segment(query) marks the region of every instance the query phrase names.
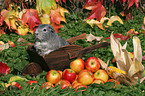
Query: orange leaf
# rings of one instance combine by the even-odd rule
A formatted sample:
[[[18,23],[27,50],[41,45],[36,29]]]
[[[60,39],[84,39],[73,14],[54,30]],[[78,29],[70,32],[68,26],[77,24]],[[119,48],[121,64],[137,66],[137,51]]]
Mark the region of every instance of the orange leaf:
[[[50,16],[51,18],[51,22],[53,22],[57,24],[60,24],[61,21],[64,21],[66,24],[65,17],[62,16],[59,8],[58,8],[54,10],[51,10]]]
[[[23,25],[27,25],[25,24],[28,23],[30,29],[33,30],[33,29],[37,24],[41,24],[41,21],[38,15],[38,14],[37,10],[33,9],[28,9],[27,8],[26,13],[24,13],[22,17],[22,21]]]
[[[56,32],[58,33],[59,32],[59,28],[62,28],[63,26],[63,25],[52,23],[54,24],[51,24]]]
[[[90,6],[85,6],[86,9],[91,9],[92,10],[90,14],[87,18],[88,19],[94,19],[95,17],[98,21],[102,20],[100,19],[106,15],[106,10],[104,6],[102,5],[101,1],[98,1],[97,4],[94,4]]]

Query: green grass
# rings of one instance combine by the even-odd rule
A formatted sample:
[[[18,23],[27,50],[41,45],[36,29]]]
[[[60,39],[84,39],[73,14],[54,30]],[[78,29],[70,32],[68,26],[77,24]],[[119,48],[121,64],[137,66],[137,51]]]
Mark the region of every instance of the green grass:
[[[46,79],[45,77],[47,72],[43,71],[42,73],[35,77],[32,77],[28,75],[24,77],[30,80],[36,80],[39,82],[36,84],[34,84],[30,86],[27,86],[27,82],[22,82],[18,81],[18,83],[22,85],[23,90],[18,90],[12,89],[10,86],[9,90],[5,90],[5,93],[0,95],[5,96],[144,96],[145,92],[143,92],[145,89],[145,82],[132,86],[126,86],[122,84],[117,86],[116,88],[113,88],[114,84],[112,83],[108,83],[104,86],[103,84],[97,85],[98,84],[89,85],[86,91],[84,92],[76,92],[72,89],[66,89],[62,90],[59,86],[52,88],[50,88],[46,93],[45,90],[40,90],[41,86],[45,81],[46,83]],[[130,29],[134,29],[139,32],[141,30],[141,26],[143,23],[143,18],[144,16],[140,10],[136,11],[136,9],[132,9],[134,19],[127,22],[123,19],[125,17],[121,17],[118,11],[114,7],[111,11],[111,16],[116,15],[120,16],[122,19],[124,23],[123,25],[118,22],[114,22],[112,26],[105,30],[102,30],[95,26],[92,28],[82,20],[86,18],[86,15],[76,14],[78,13],[72,14],[66,14],[66,18],[67,24],[63,23],[64,27],[60,29],[60,33],[58,33],[62,38],[67,39],[76,36],[80,34],[85,33],[89,34],[91,32],[93,35],[98,36],[103,36],[103,38],[109,37],[112,31],[114,31],[114,33],[120,33],[124,35],[127,35],[127,33]],[[5,76],[1,76],[0,78],[0,82],[2,82],[7,83],[10,77],[18,75],[18,76],[22,76],[21,72],[24,67],[25,66],[30,63],[31,63],[31,61],[27,52],[26,51],[26,47],[27,49],[28,45],[24,46],[19,46],[26,43],[33,43],[34,41],[34,37],[31,33],[25,36],[21,36],[14,33],[10,33],[12,34],[4,34],[0,37],[0,41],[4,41],[6,44],[9,40],[14,42],[16,46],[16,47],[11,48],[3,50],[0,54],[0,61],[7,63],[7,64],[11,69],[11,73]],[[91,53],[87,54],[82,57],[85,61],[89,56],[94,56],[99,58],[106,62],[108,61],[106,60],[110,60],[110,61],[114,58],[111,49],[110,45],[108,48],[102,49],[98,49],[94,51]],[[98,42],[86,42],[86,40],[79,40],[75,42],[73,43],[84,47],[92,46],[90,44],[94,45],[94,44]],[[142,50],[145,51],[145,38],[144,34],[140,34],[136,36],[139,37],[139,38],[141,42]],[[133,52],[133,44],[132,40],[133,34],[132,36],[128,41],[127,39],[128,44],[127,49],[129,52]],[[18,38],[23,38],[28,41],[23,43],[17,42]],[[112,65],[116,66],[116,64],[111,64],[111,61],[110,64],[108,65]],[[2,86],[0,86],[0,90],[3,90]],[[124,42],[126,41],[121,41],[122,44],[126,43]],[[142,64],[145,65],[145,61],[143,61]],[[142,55],[145,55],[144,51]]]

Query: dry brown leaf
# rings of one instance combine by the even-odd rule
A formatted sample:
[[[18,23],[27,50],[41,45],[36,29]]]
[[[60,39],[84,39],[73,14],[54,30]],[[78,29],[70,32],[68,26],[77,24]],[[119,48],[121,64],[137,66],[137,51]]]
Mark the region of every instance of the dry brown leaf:
[[[91,34],[87,34],[86,38],[87,40],[85,41],[89,41],[92,42],[94,40],[99,41],[104,37],[100,36],[102,37],[97,37],[93,35],[90,33]]]

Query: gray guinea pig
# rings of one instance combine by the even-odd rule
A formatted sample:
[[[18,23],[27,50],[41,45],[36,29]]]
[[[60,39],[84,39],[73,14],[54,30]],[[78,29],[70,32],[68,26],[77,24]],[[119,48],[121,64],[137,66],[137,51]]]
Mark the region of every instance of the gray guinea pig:
[[[44,55],[48,54],[53,51],[60,48],[61,47],[67,45],[69,45],[69,43],[60,37],[58,35],[55,31],[53,27],[50,25],[46,24],[42,24],[38,26],[34,34],[35,39],[34,44],[34,48],[35,46],[36,51],[40,56],[44,56]]]

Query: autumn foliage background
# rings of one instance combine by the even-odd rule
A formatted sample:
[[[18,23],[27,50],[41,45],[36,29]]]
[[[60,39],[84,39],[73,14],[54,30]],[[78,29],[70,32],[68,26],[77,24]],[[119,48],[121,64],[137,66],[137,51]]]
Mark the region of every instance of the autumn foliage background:
[[[142,51],[143,55],[143,59],[145,59],[145,40],[144,42],[145,34],[145,8],[144,4],[145,4],[144,0],[5,0],[6,3],[0,4],[1,9],[0,18],[0,61],[1,66],[5,66],[8,72],[4,72],[0,78],[0,83],[8,83],[10,78],[14,76],[22,76],[22,70],[27,64],[32,63],[25,49],[34,44],[34,37],[33,35],[36,29],[39,24],[49,24],[53,26],[55,30],[62,38],[67,39],[79,35],[83,33],[87,33],[89,37],[84,40],[79,40],[73,43],[81,46],[86,47],[93,45],[97,43],[105,41],[110,42],[110,36],[111,32],[114,32],[114,37],[118,38],[123,45],[127,40],[128,44],[127,50],[130,52],[133,52],[132,37],[137,35],[141,41]],[[26,75],[25,77],[30,80],[37,80],[38,82],[30,87],[24,82],[18,80],[16,81],[20,84],[24,91],[18,90],[17,91],[13,90],[8,90],[4,90],[3,87],[0,87],[5,93],[4,95],[8,95],[12,94],[14,95],[18,94],[25,95],[32,95],[36,94],[40,95],[67,95],[69,94],[73,96],[76,95],[90,95],[94,94],[101,95],[109,94],[122,95],[120,94],[129,95],[134,95],[138,94],[142,95],[145,87],[145,83],[138,84],[134,86],[127,86],[121,85],[115,89],[112,88],[111,85],[106,85],[107,87],[100,85],[100,87],[96,87],[95,85],[90,85],[84,93],[80,92],[76,93],[71,89],[65,90],[60,90],[59,87],[50,89],[47,93],[44,93],[45,90],[39,91],[42,84],[46,81],[45,78],[47,72],[44,72],[35,77],[31,77],[30,75]],[[106,62],[110,59],[110,65],[115,66],[117,65],[113,62],[114,57],[111,50],[110,46],[104,50],[105,49],[98,49],[93,52],[86,55],[82,57],[85,61],[88,57],[93,56],[98,57]],[[143,60],[142,64],[145,65],[145,61]]]

